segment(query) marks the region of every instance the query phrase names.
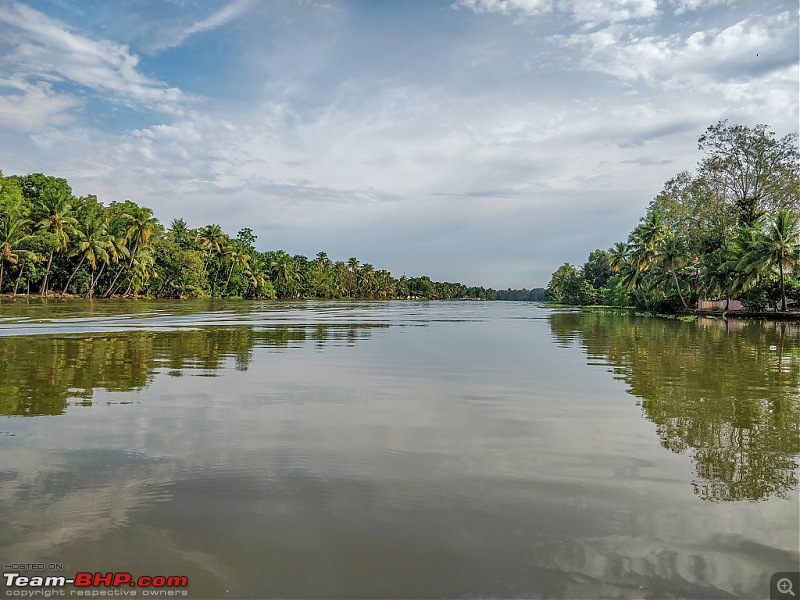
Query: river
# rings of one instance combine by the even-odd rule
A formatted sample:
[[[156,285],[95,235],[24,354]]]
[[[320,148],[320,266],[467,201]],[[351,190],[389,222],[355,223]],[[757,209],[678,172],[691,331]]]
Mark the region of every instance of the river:
[[[692,322],[547,308],[528,302],[410,302],[40,301],[0,301],[0,560],[46,567],[26,575],[107,572],[188,577],[188,598],[396,598],[485,597],[516,598],[768,597],[771,575],[800,568],[798,482],[800,451],[800,329],[796,323]]]

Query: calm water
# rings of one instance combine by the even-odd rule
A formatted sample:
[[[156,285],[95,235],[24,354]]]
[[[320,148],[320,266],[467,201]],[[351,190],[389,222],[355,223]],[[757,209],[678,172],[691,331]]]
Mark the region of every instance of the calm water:
[[[796,323],[694,323],[545,309],[529,303],[424,303],[68,302],[0,302],[0,556],[4,562],[64,563],[64,571],[128,571],[136,575],[188,575],[190,598],[687,597],[768,597],[771,573],[799,569],[800,329]]]

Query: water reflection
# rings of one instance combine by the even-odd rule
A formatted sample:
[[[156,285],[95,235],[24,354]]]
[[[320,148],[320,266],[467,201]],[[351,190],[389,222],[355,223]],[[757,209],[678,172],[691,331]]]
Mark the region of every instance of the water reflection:
[[[695,468],[694,491],[700,498],[708,500],[760,500],[772,497],[786,497],[788,491],[797,488],[797,457],[800,452],[800,329],[797,324],[781,322],[728,322],[717,320],[702,320],[695,324],[601,313],[559,312],[550,316],[551,333],[560,345],[576,342],[583,346],[590,362],[606,365],[630,386],[630,393],[640,398],[643,415],[655,424],[663,447],[677,453],[691,452]]]
[[[56,337],[48,336],[0,337],[0,415],[34,416],[63,414],[69,405],[91,406],[95,389],[122,392],[145,389],[157,374],[163,372],[170,376],[194,375],[213,376],[215,371],[229,366],[238,371],[246,371],[251,363],[254,348],[288,348],[311,344],[319,350],[328,345],[352,345],[371,336],[372,329],[389,327],[378,323],[318,324],[311,326],[272,326],[260,329],[249,326],[233,327],[214,327],[165,331],[136,331],[110,335],[99,335]]]

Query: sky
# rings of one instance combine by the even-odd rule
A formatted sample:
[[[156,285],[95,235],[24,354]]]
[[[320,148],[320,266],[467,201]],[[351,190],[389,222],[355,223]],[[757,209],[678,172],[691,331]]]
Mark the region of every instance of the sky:
[[[705,129],[723,119],[749,126],[765,122],[780,137],[798,130],[800,44],[797,0],[114,0],[0,0],[0,167],[5,175],[39,172],[66,178],[77,195],[96,194],[103,203],[131,199],[150,208],[165,226],[180,216],[193,228],[217,222],[232,236],[247,226],[258,236],[257,247],[313,256],[324,250],[334,261],[353,257],[393,272],[498,289],[546,286],[552,272],[562,263],[583,264],[590,251],[624,240],[668,179],[684,170],[693,170],[702,156],[696,142]]]

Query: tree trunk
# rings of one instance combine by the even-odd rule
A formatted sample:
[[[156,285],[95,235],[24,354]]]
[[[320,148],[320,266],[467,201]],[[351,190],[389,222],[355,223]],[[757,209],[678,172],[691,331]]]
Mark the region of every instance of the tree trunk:
[[[783,263],[779,262],[779,268],[781,288],[782,293],[783,309],[784,312],[788,312],[788,306],[785,288],[785,278],[782,264]]]
[[[235,264],[232,264],[227,278],[225,286],[222,293],[224,294],[227,290],[232,274]],[[0,272],[0,282],[2,281],[1,270]]]
[[[51,250],[48,261],[44,278],[40,294],[45,297],[47,291],[47,287],[50,269],[51,267],[54,251],[55,250]]]
[[[131,252],[131,257],[128,266],[130,271],[132,271],[133,264],[137,253],[139,245],[138,240],[137,242],[132,253]],[[128,287],[125,292],[124,297],[128,295],[132,287],[133,283],[133,275],[131,272],[131,278]]]
[[[21,264],[19,267],[20,271],[16,280],[13,293],[13,296],[16,296],[18,287],[19,284],[24,270],[25,263],[23,260]]]
[[[131,276],[129,284],[124,294],[122,295],[126,296],[130,293],[133,284],[134,278],[133,274],[131,274]]]
[[[0,295],[2,292],[2,286],[4,271],[4,261],[0,259]]]
[[[115,285],[117,282],[124,269],[124,265],[121,265],[117,271],[105,295],[106,297],[110,297],[113,293],[115,289]]]
[[[91,298],[93,297],[94,287],[101,277],[107,263],[103,263],[99,272],[96,278],[94,276],[94,271],[92,274],[92,279],[90,283],[90,287],[88,293],[88,297]]]
[[[689,311],[689,308],[685,301],[680,289],[680,287],[675,271],[673,271],[672,273],[674,284],[675,282],[676,289],[678,293],[683,306],[686,311]]]
[[[69,285],[77,272],[82,265],[85,260],[85,253],[81,259],[79,263],[70,276],[67,281],[62,290],[62,294],[66,293]]]

